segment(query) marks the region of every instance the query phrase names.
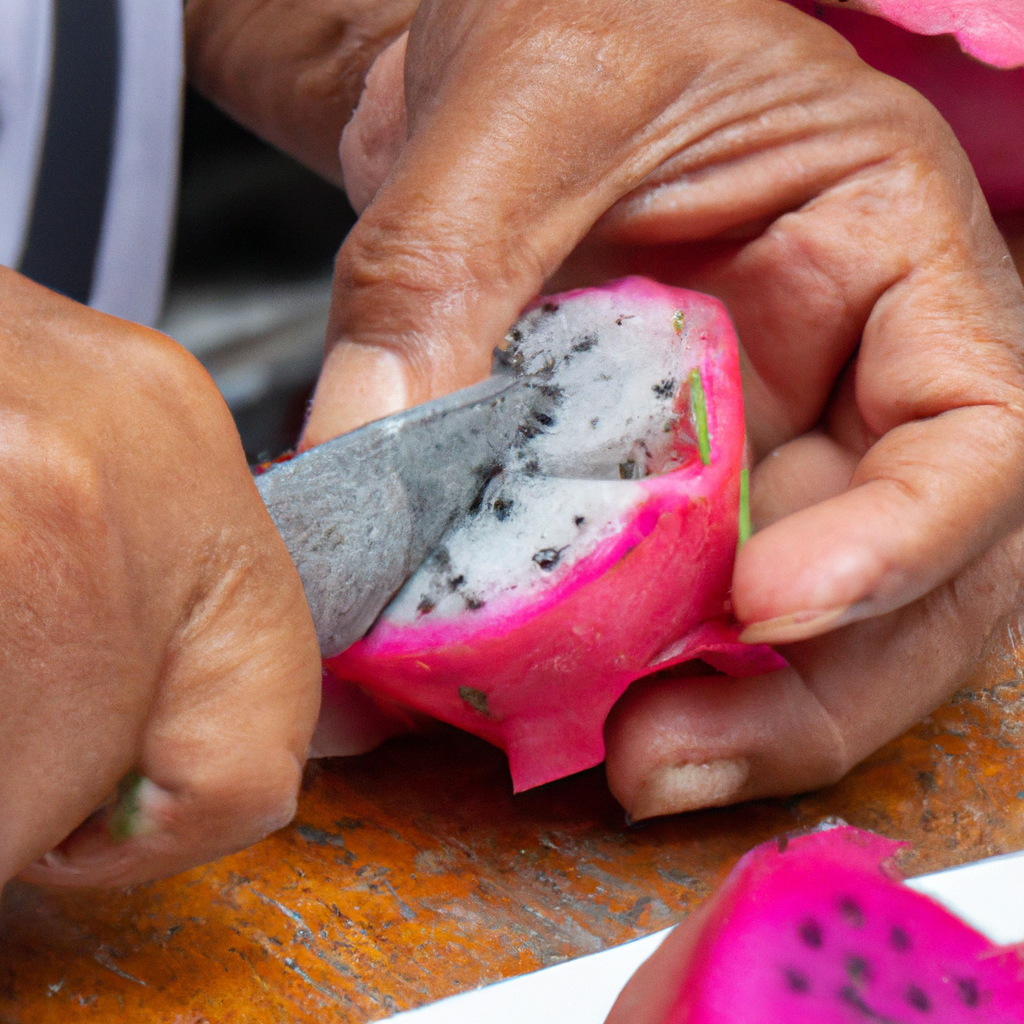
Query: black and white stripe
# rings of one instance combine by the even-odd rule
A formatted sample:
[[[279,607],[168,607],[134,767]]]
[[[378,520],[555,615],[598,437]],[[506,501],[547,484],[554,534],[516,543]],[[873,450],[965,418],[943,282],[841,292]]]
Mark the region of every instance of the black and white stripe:
[[[113,314],[148,323],[155,321],[161,304],[171,232],[176,184],[181,102],[181,0],[0,0],[0,34],[19,31],[34,48],[35,63],[0,50],[0,192],[10,183],[13,195],[22,197],[22,213],[0,202],[0,215],[11,218],[0,258],[41,283]],[[44,61],[43,104],[36,99],[36,124],[27,123],[32,105],[14,107],[31,99],[31,78],[40,87],[39,61]],[[3,137],[10,123],[12,133],[5,165]],[[26,188],[23,178],[34,170],[35,187]]]
[[[117,111],[120,39],[117,0],[56,0],[47,122],[32,211],[19,270],[31,278],[85,304],[91,296],[108,189]]]

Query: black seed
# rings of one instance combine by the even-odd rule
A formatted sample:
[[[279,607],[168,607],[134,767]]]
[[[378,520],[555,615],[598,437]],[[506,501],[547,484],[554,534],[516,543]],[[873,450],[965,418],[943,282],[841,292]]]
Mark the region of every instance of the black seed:
[[[486,717],[491,717],[489,712],[487,695],[482,691],[469,687],[463,686],[458,688],[458,693],[461,700],[475,711]]]
[[[499,366],[506,368],[512,368],[514,364],[514,357],[504,350],[496,347],[493,352],[493,361]]]
[[[894,949],[900,952],[908,951],[911,947],[911,940],[909,935],[905,930],[898,926],[894,926],[891,931],[890,936],[890,941]]]
[[[592,428],[596,428],[598,424],[599,420],[599,418],[593,418],[590,422],[590,424]]]
[[[961,1001],[968,1007],[975,1007],[979,1004],[980,996],[978,984],[976,980],[972,978],[963,978],[956,980]]]
[[[667,399],[671,398],[675,395],[678,385],[677,379],[666,379],[652,386],[652,390],[658,398]]]
[[[916,985],[911,985],[908,989],[905,996],[907,1002],[916,1009],[922,1012],[927,1012],[931,1010],[931,1001],[925,992]]]
[[[518,342],[522,340],[522,332],[517,328],[513,328],[509,333],[509,335],[514,342]]]
[[[543,570],[550,571],[557,565],[560,559],[562,549],[553,549],[549,548],[540,550],[532,556],[532,560]]]
[[[532,414],[534,419],[544,426],[549,427],[554,425],[555,421],[552,417],[542,412],[534,410]]]
[[[579,353],[590,351],[598,344],[598,336],[595,334],[590,334],[585,336],[577,342],[571,346],[571,351]]]
[[[786,968],[784,972],[787,987],[791,992],[804,994],[810,992],[810,983],[808,978],[803,974],[792,968]]]
[[[869,983],[872,979],[872,973],[869,965],[865,959],[859,956],[849,956],[845,963],[845,969],[850,980],[857,984],[861,984]]]
[[[522,423],[517,429],[517,438],[522,441],[526,441],[531,440],[543,432],[540,427],[533,423]]]
[[[574,522],[577,527],[582,526],[585,522],[585,517],[581,515],[574,516]]]
[[[464,596],[464,602],[467,609],[471,611],[475,611],[481,609],[485,603],[483,599],[475,596]]]
[[[823,944],[823,934],[820,924],[811,918],[800,925],[799,934],[802,942],[810,948],[815,949],[821,948]]]
[[[622,480],[629,480],[642,479],[643,474],[642,469],[633,459],[629,459],[619,464],[619,475]]]
[[[564,388],[560,386],[548,384],[540,386],[539,391],[546,397],[557,403],[563,399],[565,394]]]
[[[841,901],[839,907],[840,913],[845,923],[855,928],[861,928],[864,924],[864,916],[862,911],[858,904],[850,897],[844,897]]]
[[[499,521],[505,521],[508,517],[514,505],[514,500],[501,497],[497,497],[492,504],[492,509]]]
[[[417,612],[421,614],[427,614],[434,610],[436,606],[435,602],[427,595],[423,595],[420,600],[417,606]]]
[[[448,580],[448,588],[452,593],[465,584],[465,576],[461,574]]]
[[[554,313],[558,311],[559,305],[555,303],[548,301],[543,304],[542,308],[543,312],[548,313]]]
[[[469,513],[475,515],[480,509],[482,505],[485,491],[492,480],[501,473],[501,466],[497,465],[488,467],[478,467],[475,471],[480,481],[480,486],[468,510]]]

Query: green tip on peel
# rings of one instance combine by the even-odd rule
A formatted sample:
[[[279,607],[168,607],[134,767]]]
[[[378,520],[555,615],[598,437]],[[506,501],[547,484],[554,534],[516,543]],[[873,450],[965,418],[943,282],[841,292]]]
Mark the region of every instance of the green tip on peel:
[[[745,468],[740,471],[740,496],[738,530],[738,545],[742,546],[749,538],[751,534],[751,524],[749,500],[749,470]]]
[[[698,449],[703,465],[711,465],[711,455],[707,419],[706,397],[699,369],[695,369],[691,372],[690,379],[691,402],[697,433]]]
[[[118,789],[118,801],[108,821],[107,827],[109,836],[116,842],[123,842],[143,833],[143,817],[140,802],[140,791],[146,779],[135,772],[131,772],[122,779]]]

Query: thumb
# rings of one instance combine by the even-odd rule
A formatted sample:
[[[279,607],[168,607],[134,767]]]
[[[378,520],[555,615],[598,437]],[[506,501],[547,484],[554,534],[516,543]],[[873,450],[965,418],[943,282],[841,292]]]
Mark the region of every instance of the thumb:
[[[404,69],[408,36],[407,31],[386,48],[373,63],[367,75],[360,101],[342,134],[339,153],[345,190],[352,206],[359,214],[368,206],[400,156],[407,134],[404,81]]]
[[[531,268],[524,274],[509,266],[498,267],[498,245],[486,245],[484,238],[502,233],[502,219],[479,200],[487,186],[475,189],[471,164],[460,166],[456,154],[458,133],[451,146],[422,145],[402,162],[407,126],[403,77],[408,33],[385,49],[370,70],[360,102],[342,137],[339,149],[347,194],[362,217],[346,240],[337,260],[328,349],[300,446],[303,450],[369,422],[483,379],[490,371],[492,351],[520,310],[539,290],[544,276]],[[460,190],[475,192],[468,207],[451,201]]]
[[[634,62],[600,63],[601,52],[575,52],[600,46],[602,35],[587,33],[570,56],[572,68],[590,70],[566,79],[564,61],[551,57],[549,36],[561,40],[569,30],[556,24],[547,36],[538,29],[523,33],[503,22],[517,13],[484,4],[464,31],[453,33],[434,23],[414,27],[407,43],[399,40],[377,60],[356,114],[340,144],[345,176],[357,205],[369,201],[338,254],[326,358],[301,444],[304,449],[372,420],[481,380],[490,372],[492,351],[522,310],[603,213],[643,178],[662,155],[655,145],[648,153],[640,133],[658,108],[635,83]],[[652,61],[643,70],[655,80],[663,67]],[[595,89],[609,100],[595,104]]]
[[[405,144],[396,163],[396,140],[405,118],[389,118],[395,111],[390,99],[376,107],[372,94],[366,96],[342,144],[346,183],[351,182],[354,203],[371,200],[339,252],[336,264],[327,351],[300,446],[303,450],[367,423],[481,380],[490,373],[492,353],[522,309],[541,289],[548,267],[532,257],[529,244],[518,249],[508,236],[512,197],[497,184],[483,183],[471,159],[461,160],[456,146]],[[373,88],[383,90],[385,74],[397,74],[400,45],[389,50],[381,75],[374,78]]]

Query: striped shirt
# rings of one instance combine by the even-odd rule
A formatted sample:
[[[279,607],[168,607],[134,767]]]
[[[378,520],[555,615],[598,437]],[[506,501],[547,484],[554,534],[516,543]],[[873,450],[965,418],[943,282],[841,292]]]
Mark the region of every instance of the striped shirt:
[[[182,0],[0,0],[0,262],[66,295],[109,313],[144,323],[154,323],[161,307],[172,231],[178,169],[182,84]]]

